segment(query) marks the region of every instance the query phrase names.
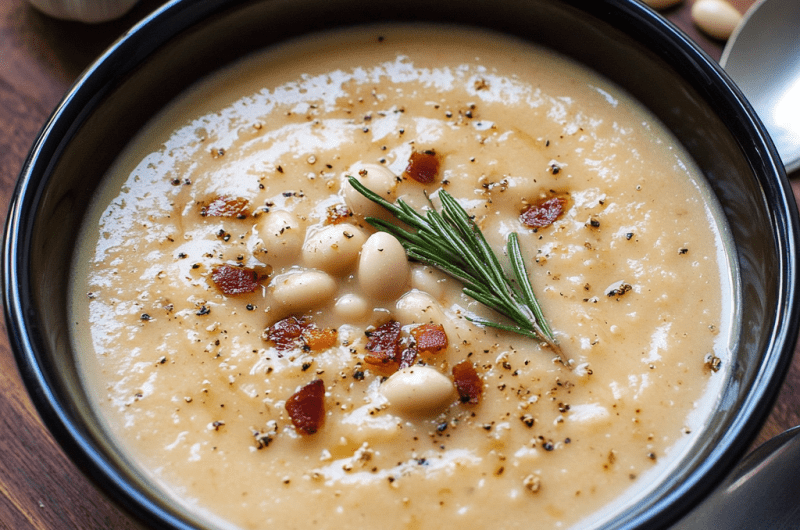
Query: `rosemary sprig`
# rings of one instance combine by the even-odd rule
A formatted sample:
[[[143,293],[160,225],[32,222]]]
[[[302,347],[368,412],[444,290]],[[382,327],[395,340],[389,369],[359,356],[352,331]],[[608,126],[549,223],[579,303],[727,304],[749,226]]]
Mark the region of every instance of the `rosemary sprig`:
[[[508,318],[511,323],[504,323],[468,318],[468,320],[487,326],[513,332],[542,341],[558,354],[563,363],[567,361],[550,328],[535,297],[522,256],[516,232],[509,235],[507,249],[514,275],[513,281],[505,273],[497,257],[480,230],[461,205],[447,191],[439,190],[439,197],[442,203],[441,213],[432,208],[423,216],[401,200],[394,204],[387,201],[350,175],[349,182],[360,193],[388,211],[398,220],[415,230],[414,232],[378,218],[369,217],[365,220],[379,230],[392,234],[400,241],[410,258],[435,267],[462,282],[464,293]]]

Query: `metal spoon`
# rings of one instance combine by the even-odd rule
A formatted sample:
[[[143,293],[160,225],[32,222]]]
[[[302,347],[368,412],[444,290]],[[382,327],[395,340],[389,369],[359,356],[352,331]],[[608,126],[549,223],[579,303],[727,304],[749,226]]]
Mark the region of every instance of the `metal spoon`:
[[[782,433],[760,446],[739,463],[729,477],[706,499],[670,530],[705,530],[713,528],[732,530],[769,529],[775,530],[800,528],[800,450],[800,425]]]
[[[762,120],[775,144],[788,173],[800,168],[800,0],[761,0],[750,8],[727,43],[720,60],[722,66],[742,90]]]

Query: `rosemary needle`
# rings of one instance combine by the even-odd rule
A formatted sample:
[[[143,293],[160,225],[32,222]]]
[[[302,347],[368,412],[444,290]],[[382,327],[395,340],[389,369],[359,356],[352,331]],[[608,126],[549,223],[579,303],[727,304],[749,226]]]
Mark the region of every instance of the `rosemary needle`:
[[[462,282],[464,293],[508,318],[510,323],[495,322],[481,319],[467,319],[482,325],[513,332],[540,340],[556,352],[563,363],[568,364],[538,303],[529,280],[516,233],[509,234],[507,250],[514,276],[513,280],[505,273],[497,257],[480,230],[461,205],[447,191],[439,190],[439,197],[442,203],[442,211],[438,212],[432,208],[422,215],[400,199],[394,204],[387,201],[350,175],[349,182],[360,193],[388,211],[398,220],[416,231],[411,231],[381,219],[369,217],[365,220],[379,230],[392,234],[400,241],[410,258],[427,264],[439,269]]]

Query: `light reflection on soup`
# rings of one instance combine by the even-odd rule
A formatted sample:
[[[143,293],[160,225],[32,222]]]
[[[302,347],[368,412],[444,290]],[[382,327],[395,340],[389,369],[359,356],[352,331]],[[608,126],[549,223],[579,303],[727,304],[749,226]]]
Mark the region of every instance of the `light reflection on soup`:
[[[170,495],[241,528],[531,528],[565,528],[580,521],[601,520],[604,507],[635,500],[669,469],[714,405],[723,374],[710,369],[710,358],[725,360],[731,333],[731,267],[724,250],[725,233],[717,208],[692,162],[659,122],[608,81],[545,50],[494,34],[442,26],[369,27],[292,43],[248,59],[199,84],[154,120],[117,161],[85,224],[73,270],[74,341],[82,353],[81,368],[95,404],[116,439]],[[465,317],[500,319],[461,291],[461,284],[438,271],[407,259],[390,236],[375,236],[364,215],[391,218],[347,185],[350,174],[391,201],[401,198],[419,210],[439,205],[438,190],[445,189],[465,207],[501,257],[509,233],[518,233],[532,284],[570,364],[566,366],[536,340],[470,323]],[[425,152],[439,161],[430,183],[417,182],[407,171],[410,159]],[[453,366],[469,366],[479,378],[479,396],[465,398],[454,381]],[[308,384],[324,410],[293,409]],[[390,327],[398,330],[377,347],[374,340]],[[321,420],[297,417],[322,412]]]

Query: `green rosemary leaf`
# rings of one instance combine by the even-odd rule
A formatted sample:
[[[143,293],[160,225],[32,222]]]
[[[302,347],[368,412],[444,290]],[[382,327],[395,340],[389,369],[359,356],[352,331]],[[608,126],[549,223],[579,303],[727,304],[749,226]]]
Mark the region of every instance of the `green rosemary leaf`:
[[[481,290],[480,281],[464,271],[464,269],[454,265],[450,262],[441,259],[441,257],[433,253],[428,253],[423,249],[412,247],[406,247],[409,258],[431,265],[439,269],[465,284],[465,287],[469,286],[479,291]]]
[[[517,324],[524,327],[528,327],[530,322],[525,315],[519,312],[509,313],[505,313],[506,301],[491,294],[476,290],[471,289],[464,287],[463,292],[484,305],[506,315],[506,316]]]
[[[504,273],[495,254],[484,238],[482,233],[455,199],[446,192],[441,192],[440,199],[444,209],[457,227],[465,240],[481,258],[481,263],[475,265],[476,269],[485,271],[484,277],[490,282],[494,290],[508,302],[515,306],[518,305],[509,297],[509,287]],[[515,312],[520,312],[518,308],[514,307]]]
[[[370,224],[377,229],[394,235],[408,252],[412,250],[418,251],[425,254],[428,259],[433,259],[434,255],[439,262],[451,264],[457,268],[464,263],[459,256],[438,244],[436,235],[421,231],[414,233],[409,232],[384,220],[367,216],[365,220]]]
[[[420,232],[413,233],[384,220],[376,218],[368,217],[365,220],[374,227],[382,231],[390,233],[394,236],[405,246],[408,244],[417,246],[423,248],[433,248],[428,241],[421,236]]]
[[[481,319],[472,318],[467,316],[465,319],[472,322],[485,326],[512,332],[541,341],[541,337],[537,334],[524,328],[517,326],[512,326],[504,324]]]
[[[508,240],[507,247],[508,254],[514,271],[516,280],[521,290],[523,298],[528,306],[533,312],[535,319],[543,334],[549,341],[553,340],[553,333],[547,321],[544,317],[541,307],[536,298],[533,291],[522,256],[517,234],[511,233]]]
[[[474,299],[508,318],[515,325],[467,317],[468,321],[534,338],[543,342],[556,352],[564,363],[568,365],[536,298],[527,273],[516,233],[509,234],[507,249],[513,273],[513,279],[506,274],[497,256],[478,227],[458,201],[444,190],[438,191],[443,210],[439,213],[433,206],[422,215],[402,200],[392,204],[367,188],[353,177],[349,177],[350,184],[361,194],[387,210],[399,221],[417,231],[413,232],[380,219],[366,218],[377,229],[393,234],[404,247],[409,258],[437,268],[463,283],[463,292]]]

